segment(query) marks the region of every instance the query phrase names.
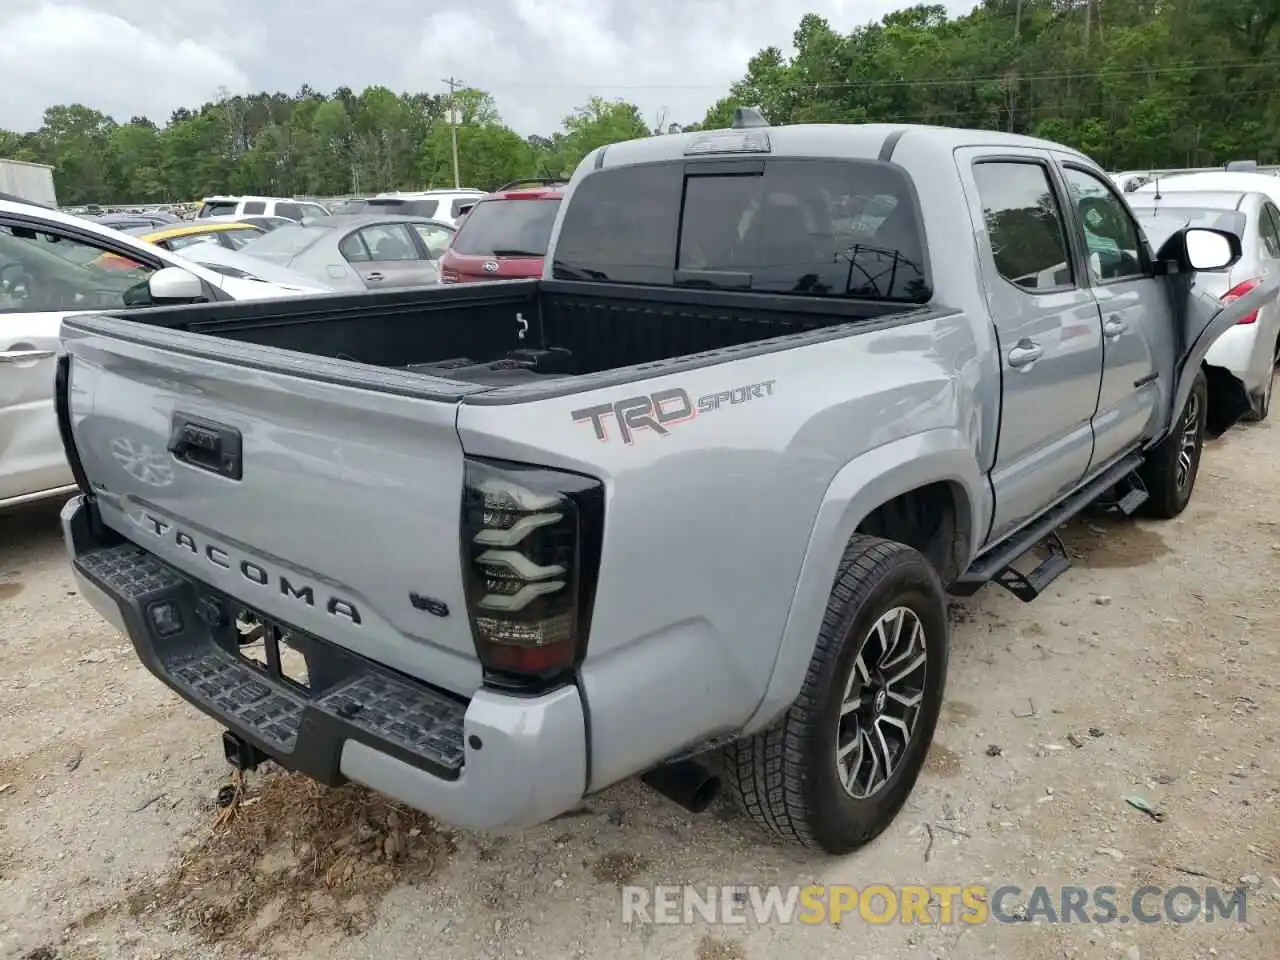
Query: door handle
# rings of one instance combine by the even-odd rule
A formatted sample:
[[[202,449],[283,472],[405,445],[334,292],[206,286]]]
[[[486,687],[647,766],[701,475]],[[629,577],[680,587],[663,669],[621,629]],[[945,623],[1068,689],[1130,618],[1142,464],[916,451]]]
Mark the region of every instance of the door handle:
[[[1121,319],[1117,317],[1111,317],[1104,322],[1103,327],[1104,336],[1108,338],[1114,338],[1120,336],[1127,328],[1127,324]]]
[[[1027,340],[1022,340],[1009,351],[1008,362],[1012,368],[1019,369],[1028,367],[1040,358],[1043,352],[1042,347],[1033,341]]]
[[[371,272],[367,275],[367,279],[371,281],[380,281],[384,279],[384,275],[380,272],[375,271]]]
[[[38,361],[56,356],[56,351],[50,350],[24,349],[22,350],[11,350],[0,352],[0,364],[13,364]]]

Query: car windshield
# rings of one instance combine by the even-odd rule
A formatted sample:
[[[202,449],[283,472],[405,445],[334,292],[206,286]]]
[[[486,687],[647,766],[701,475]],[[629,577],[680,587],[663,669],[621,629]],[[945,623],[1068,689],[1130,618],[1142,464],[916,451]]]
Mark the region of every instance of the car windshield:
[[[1158,251],[1173,234],[1187,226],[1215,229],[1231,229],[1236,211],[1220,209],[1168,207],[1163,205],[1155,209],[1136,208],[1135,212],[1153,251]]]
[[[253,238],[243,245],[244,252],[256,256],[263,256],[275,260],[289,260],[308,249],[332,229],[326,224],[307,223],[281,227]]]
[[[463,222],[452,244],[453,251],[459,255],[488,257],[513,256],[541,257],[545,255],[557,213],[561,202],[559,198],[539,199],[492,199],[477,203]]]

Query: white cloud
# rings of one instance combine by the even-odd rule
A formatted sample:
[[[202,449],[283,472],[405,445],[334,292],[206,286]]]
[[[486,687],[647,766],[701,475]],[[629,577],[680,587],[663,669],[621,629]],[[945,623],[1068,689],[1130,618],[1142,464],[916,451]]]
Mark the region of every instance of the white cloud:
[[[845,33],[913,0],[593,0],[473,0],[463,5],[414,4],[401,0],[314,0],[304,4],[265,0],[73,0],[0,0],[7,20],[0,34],[0,127],[28,129],[37,125],[45,106],[78,101],[123,119],[142,112],[162,123],[175,106],[199,107],[223,85],[235,92],[272,91],[296,92],[304,83],[323,92],[381,84],[400,91],[443,93],[449,75],[492,93],[505,120],[522,133],[551,133],[571,110],[595,95],[632,100],[650,121],[665,112],[668,122],[693,122],[744,73],[747,60],[766,45],[788,48],[800,18],[809,11],[827,17],[834,28]],[[974,6],[976,0],[942,0],[956,14]]]
[[[142,113],[162,122],[179,106],[197,106],[213,97],[220,86],[240,90],[249,84],[248,76],[224,54],[187,36],[160,36],[117,16],[84,7],[47,3],[8,19],[0,33],[0,88],[7,92],[0,102],[0,127],[22,130],[38,127],[45,107],[77,101],[123,120]]]

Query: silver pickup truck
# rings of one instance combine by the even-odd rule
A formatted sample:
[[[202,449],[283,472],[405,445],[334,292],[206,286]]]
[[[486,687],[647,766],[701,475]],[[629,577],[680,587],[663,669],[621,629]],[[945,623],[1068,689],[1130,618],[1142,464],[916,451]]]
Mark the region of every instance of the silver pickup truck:
[[[61,430],[81,493],[63,511],[66,542],[83,596],[130,637],[144,665],[223,727],[227,758],[244,769],[269,759],[328,784],[357,781],[455,824],[485,829],[546,821],[633,774],[690,809],[703,809],[723,783],[762,826],[830,853],[848,852],[881,832],[905,802],[928,750],[942,701],[948,654],[947,598],[994,581],[1030,601],[1070,565],[1054,529],[1091,504],[1158,517],[1177,516],[1191,497],[1205,436],[1220,433],[1249,407],[1240,383],[1202,360],[1217,335],[1277,294],[1272,283],[1227,306],[1196,291],[1196,271],[1226,269],[1240,253],[1240,238],[1218,230],[1182,229],[1154,252],[1104,172],[1082,154],[1056,144],[996,133],[893,125],[768,127],[744,110],[733,129],[632,141],[595,150],[574,174],[554,230],[544,279],[252,303],[205,303],[66,319],[57,391]]]

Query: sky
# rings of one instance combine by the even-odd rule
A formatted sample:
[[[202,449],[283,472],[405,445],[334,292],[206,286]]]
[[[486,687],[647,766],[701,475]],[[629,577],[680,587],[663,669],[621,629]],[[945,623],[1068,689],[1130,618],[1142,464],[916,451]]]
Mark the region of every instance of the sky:
[[[0,128],[21,131],[37,129],[46,106],[79,102],[123,121],[144,114],[162,125],[178,106],[197,107],[219,92],[296,91],[305,83],[324,93],[344,85],[357,90],[377,83],[401,91],[444,93],[449,76],[492,93],[504,122],[522,134],[551,133],[574,107],[597,95],[636,102],[649,122],[693,123],[744,73],[747,60],[766,45],[787,49],[802,14],[818,12],[844,33],[912,0],[473,0],[461,4],[397,0],[0,0],[5,12],[0,47]],[[960,14],[974,5],[973,0],[942,0],[949,9]]]

